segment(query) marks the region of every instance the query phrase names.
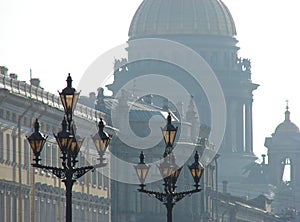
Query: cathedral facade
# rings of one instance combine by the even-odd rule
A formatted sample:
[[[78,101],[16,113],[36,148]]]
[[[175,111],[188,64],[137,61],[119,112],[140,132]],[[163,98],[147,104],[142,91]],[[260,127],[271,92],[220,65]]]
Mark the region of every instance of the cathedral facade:
[[[220,181],[229,180],[238,186],[248,177],[243,172],[243,168],[257,159],[253,152],[252,104],[253,100],[253,91],[259,86],[251,81],[251,63],[249,59],[239,58],[236,34],[236,29],[233,18],[225,4],[221,1],[215,0],[205,0],[189,1],[173,0],[168,1],[144,0],[133,17],[129,30],[127,69],[117,70],[114,75],[114,83],[108,87],[115,95],[126,82],[149,73],[158,73],[171,78],[178,82],[192,95],[201,119],[188,120],[197,128],[202,124],[211,126],[212,120],[211,104],[215,101],[209,101],[204,90],[195,85],[195,80],[190,77],[184,69],[153,59],[136,62],[140,57],[153,57],[163,54],[170,58],[178,57],[180,61],[189,59],[179,51],[162,51],[158,49],[153,49],[151,45],[142,47],[137,46],[136,41],[140,40],[155,39],[169,40],[186,46],[201,56],[213,71],[223,90],[226,107],[226,121],[225,132],[219,152],[222,156],[219,160],[220,169],[229,169],[219,174]],[[141,90],[137,83],[134,90]],[[182,119],[187,119],[183,113]],[[206,73],[202,73],[205,79]],[[242,189],[240,186],[235,189]]]
[[[172,64],[155,58],[169,58],[188,61],[189,57],[181,51],[171,50],[163,50],[152,45],[151,40],[158,40],[175,42],[188,48],[202,57],[214,73],[222,89],[226,106],[226,119],[225,132],[217,155],[207,164],[202,183],[203,191],[175,206],[179,209],[173,213],[176,220],[181,221],[188,217],[193,221],[276,221],[280,219],[276,216],[271,214],[271,200],[269,196],[259,195],[269,191],[268,183],[257,185],[250,172],[246,170],[248,166],[254,164],[257,158],[253,152],[252,104],[253,100],[253,91],[257,89],[259,85],[252,82],[251,77],[251,63],[249,59],[239,57],[238,53],[239,49],[236,29],[233,18],[225,4],[219,0],[170,0],[166,1],[144,0],[136,11],[129,29],[128,50],[128,58],[117,60],[114,75],[114,82],[107,87],[113,92],[113,97],[117,97],[125,84],[132,84],[132,90],[128,91],[129,100],[137,100],[134,94],[145,89],[139,86],[138,79],[151,74],[159,74],[163,78],[167,77],[181,84],[191,96],[195,107],[189,106],[184,110],[173,104],[154,95],[147,95],[138,100],[159,108],[163,111],[171,111],[179,121],[187,123],[189,127],[184,129],[190,132],[189,139],[198,150],[197,137],[201,140],[201,135],[192,135],[202,126],[212,126],[212,118],[211,101],[207,97],[205,90],[195,84],[195,79],[191,78],[185,69],[176,64]],[[153,200],[136,193],[137,186],[113,182],[112,196],[117,199],[118,204],[112,204],[113,221],[151,221],[154,217],[156,221],[165,221],[164,207]],[[130,200],[129,193],[135,193],[136,197],[134,202],[138,208],[129,210],[124,200]],[[129,156],[133,162],[133,158],[129,153],[120,151],[119,155],[125,158]],[[218,192],[228,180],[229,184],[223,193]],[[180,183],[188,187],[188,181],[185,177]],[[145,42],[141,46],[137,42]],[[235,196],[242,196],[240,200]],[[202,73],[204,78],[207,73]],[[154,83],[150,79],[149,84]],[[153,187],[159,187],[156,183]],[[198,112],[200,118],[196,117]]]

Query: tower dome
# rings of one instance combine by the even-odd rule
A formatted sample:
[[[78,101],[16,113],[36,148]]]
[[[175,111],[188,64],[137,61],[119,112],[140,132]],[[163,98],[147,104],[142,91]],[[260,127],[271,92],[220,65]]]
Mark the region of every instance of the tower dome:
[[[290,111],[288,110],[288,106],[287,106],[285,114],[285,120],[276,127],[275,134],[290,133],[298,133],[299,135],[299,129],[290,119]]]
[[[174,35],[178,34],[183,35],[185,34],[190,35],[216,35],[232,37],[236,35],[236,29],[232,15],[224,3],[220,0],[144,0],[139,7],[132,20],[128,34],[130,38],[148,37],[160,35]]]

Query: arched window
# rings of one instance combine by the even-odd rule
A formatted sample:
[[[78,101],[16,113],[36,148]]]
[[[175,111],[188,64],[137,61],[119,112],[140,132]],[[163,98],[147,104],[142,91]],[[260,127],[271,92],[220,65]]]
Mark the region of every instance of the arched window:
[[[282,162],[281,165],[282,163],[282,182],[287,183],[285,184],[289,184],[291,181],[291,162],[290,158],[286,157]]]

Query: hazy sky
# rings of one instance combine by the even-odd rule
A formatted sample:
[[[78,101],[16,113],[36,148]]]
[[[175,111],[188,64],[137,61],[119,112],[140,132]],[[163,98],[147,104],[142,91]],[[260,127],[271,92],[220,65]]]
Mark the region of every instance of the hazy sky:
[[[136,9],[143,0],[91,0],[83,1],[73,0],[53,1],[30,0],[0,0],[0,64],[9,68],[9,72],[17,73],[20,80],[29,80],[29,70],[32,69],[33,77],[40,78],[42,87],[55,93],[64,87],[67,73],[71,73],[76,84],[88,66],[100,55],[113,47],[126,42],[129,25]],[[285,100],[289,100],[292,121],[300,126],[300,97],[299,72],[300,57],[298,53],[300,49],[300,34],[299,30],[300,12],[300,4],[299,0],[276,1],[272,0],[223,0],[231,12],[236,23],[237,31],[238,46],[241,47],[240,56],[250,58],[252,62],[252,81],[261,85],[254,93],[253,119],[254,125],[254,149],[257,154],[264,152],[264,138],[274,132],[276,126],[284,120]]]

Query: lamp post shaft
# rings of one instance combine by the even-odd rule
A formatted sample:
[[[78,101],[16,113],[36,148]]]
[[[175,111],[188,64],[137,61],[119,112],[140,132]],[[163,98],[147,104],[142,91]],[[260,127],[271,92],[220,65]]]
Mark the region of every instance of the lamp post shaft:
[[[167,206],[167,222],[172,222],[172,214],[173,206]]]
[[[174,204],[172,203],[172,199],[167,198],[169,199],[168,200],[166,204],[167,212],[167,222],[172,222],[172,212]]]
[[[72,173],[66,173],[68,174],[66,179],[63,182],[65,183],[66,191],[66,222],[72,222],[72,188],[75,181],[72,178]]]

